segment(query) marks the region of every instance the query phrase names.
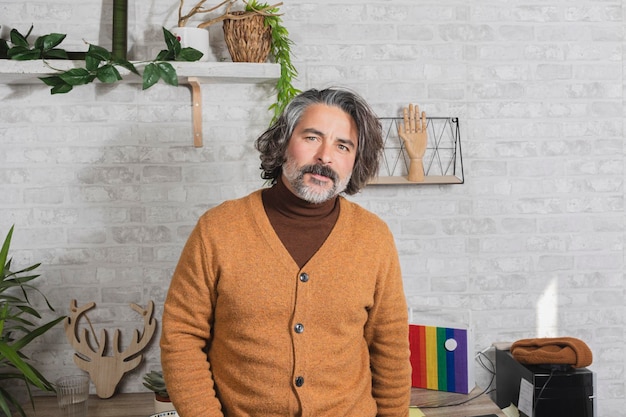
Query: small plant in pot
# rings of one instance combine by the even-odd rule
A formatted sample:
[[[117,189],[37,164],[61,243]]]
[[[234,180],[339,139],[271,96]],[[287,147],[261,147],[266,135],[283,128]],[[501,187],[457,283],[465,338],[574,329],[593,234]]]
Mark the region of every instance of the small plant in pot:
[[[265,26],[270,28],[271,38],[270,49],[270,53],[281,68],[281,74],[276,86],[277,101],[268,108],[273,111],[272,123],[279,117],[286,105],[301,91],[293,86],[293,81],[298,75],[297,71],[292,62],[292,58],[291,47],[293,43],[289,37],[289,32],[283,24],[279,13],[279,7],[283,2],[271,6],[266,3],[261,3],[256,0],[251,0],[246,3],[245,13],[263,16]]]
[[[209,13],[227,4],[231,3],[235,0],[225,0],[216,6],[208,8],[203,6],[206,0],[201,0],[186,13],[184,12],[185,6],[185,0],[180,0],[178,11],[178,25],[170,30],[184,47],[191,47],[202,52],[203,55],[200,61],[210,61],[215,59],[211,57],[209,31],[203,27],[198,26],[196,27],[190,26],[190,19],[195,15]]]
[[[179,26],[182,19],[188,19],[195,14],[212,11],[222,6],[226,6],[223,14],[198,24],[198,28],[204,28],[223,21],[224,38],[233,62],[249,62],[264,63],[270,55],[276,63],[280,65],[281,73],[276,85],[276,101],[268,108],[273,114],[271,124],[275,121],[282,112],[285,107],[301,91],[294,87],[293,82],[298,74],[292,60],[291,47],[293,43],[289,37],[289,32],[283,24],[279,8],[284,3],[280,2],[272,5],[255,0],[242,1],[245,5],[244,11],[230,11],[238,0],[227,0],[210,9],[203,9],[202,4],[207,0],[201,0],[183,18],[179,10]],[[180,0],[181,8],[185,0]]]
[[[144,375],[144,380],[143,385],[150,390],[154,392],[155,396],[155,413],[157,413],[174,410],[174,407],[169,397],[163,376],[162,371],[151,371]]]

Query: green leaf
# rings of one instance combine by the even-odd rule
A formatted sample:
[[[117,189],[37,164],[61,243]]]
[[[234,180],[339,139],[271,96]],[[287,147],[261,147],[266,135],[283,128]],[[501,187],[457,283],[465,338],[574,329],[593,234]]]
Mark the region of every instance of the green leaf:
[[[44,54],[44,58],[53,59],[68,59],[68,56],[66,51],[62,49],[50,49],[52,50],[45,51]]]
[[[14,349],[20,350],[31,342],[35,339],[42,335],[53,327],[55,326],[66,318],[65,316],[61,316],[54,320],[34,329],[32,329],[23,337],[17,341],[12,345]]]
[[[19,46],[27,48],[31,48],[26,38],[20,33],[15,29],[12,29],[10,33],[10,37],[11,43],[15,46]],[[32,31],[32,27],[31,25],[31,29]]]
[[[11,226],[7,235],[5,239],[1,250],[0,251],[0,277],[4,278],[5,274],[5,264],[7,261],[8,253],[12,237],[14,226]]]
[[[37,310],[36,310],[32,307],[28,305],[21,305],[16,307],[24,313],[37,318],[41,319],[41,316]],[[33,324],[29,322],[28,323],[26,320],[23,321],[29,324]]]
[[[69,84],[65,83],[63,83],[63,84],[55,86],[51,89],[51,94],[62,94],[67,93],[73,89],[73,86]]]
[[[159,71],[160,77],[168,84],[174,86],[178,86],[178,79],[177,74],[175,70],[171,64],[166,62],[160,62],[156,64]]]
[[[11,364],[21,371],[28,380],[30,382],[42,390],[46,390],[46,386],[37,376],[32,370],[31,366],[26,363],[20,356],[15,348],[0,340],[0,355],[7,359]]]
[[[0,396],[0,408],[4,414],[5,415],[10,417],[12,416],[11,412],[10,407],[5,398],[11,398],[11,394],[10,394],[6,391],[3,388],[0,392],[3,394],[1,395]]]
[[[36,39],[34,43],[34,49],[41,51],[43,51],[43,45],[44,37],[42,36]]]
[[[116,68],[111,64],[107,64],[97,69],[96,75],[97,79],[104,83],[113,83],[122,79],[120,74]]]
[[[176,60],[181,61],[198,61],[204,54],[198,50],[190,47],[185,47],[187,48],[182,48],[176,58]]]
[[[170,50],[161,50],[157,55],[157,56],[154,61],[165,61],[174,60],[176,57],[175,52]]]
[[[116,60],[114,63],[124,68],[137,75],[140,75],[139,71],[136,68],[132,63],[126,60]]]
[[[14,47],[8,50],[8,55],[10,59],[23,61],[24,60],[33,60],[38,59],[42,56],[38,50],[32,50],[27,48],[21,47]]]
[[[81,85],[87,84],[95,79],[95,75],[83,68],[74,68],[59,74],[59,77],[66,83],[72,86]]]
[[[62,94],[69,93],[74,87],[66,83],[61,84],[63,85],[58,85],[52,88],[50,91],[51,94]]]
[[[43,56],[45,53],[61,43],[65,39],[65,35],[58,33],[51,33],[49,34],[38,37],[35,41],[35,49],[40,50]]]
[[[9,47],[7,41],[3,39],[0,39],[0,58],[8,58],[8,53]]]
[[[102,61],[99,57],[93,56],[91,56],[87,54],[85,57],[85,66],[87,70],[91,72],[95,72],[100,65]]]
[[[113,58],[112,57],[110,52],[104,48],[96,45],[90,44],[88,50],[86,54],[86,57],[91,57],[100,61],[109,61]]]
[[[164,27],[162,29],[163,31],[165,43],[167,47],[168,50],[175,51],[177,47],[180,48],[180,43],[177,37]]]
[[[158,66],[154,63],[150,63],[145,67],[143,75],[143,90],[148,89],[159,81],[160,77],[160,71]]]
[[[42,39],[42,47],[43,51],[47,51],[52,49],[59,45],[66,37],[66,34],[52,33],[51,34],[45,35],[37,39]]]

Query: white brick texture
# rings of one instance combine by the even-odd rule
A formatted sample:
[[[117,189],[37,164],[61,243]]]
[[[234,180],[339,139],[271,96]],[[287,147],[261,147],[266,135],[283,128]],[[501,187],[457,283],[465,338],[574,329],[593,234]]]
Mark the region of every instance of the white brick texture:
[[[381,116],[396,116],[408,102],[419,103],[430,116],[458,116],[461,130],[465,185],[371,186],[353,198],[388,222],[395,235],[403,269],[407,298],[418,322],[421,310],[471,318],[477,352],[496,342],[547,336],[576,336],[587,342],[593,351],[599,417],[626,416],[624,232],[624,96],[626,0],[471,0],[389,0],[287,0],[281,9],[292,38],[299,88],[346,86],[361,92]],[[96,328],[122,329],[124,345],[141,321],[128,304],[155,301],[158,321],[173,268],[189,232],[202,212],[226,199],[242,196],[263,185],[253,141],[269,121],[273,92],[268,85],[244,84],[206,85],[203,90],[204,148],[193,148],[190,89],[158,85],[144,92],[137,83],[110,86],[88,84],[66,95],[51,95],[45,85],[0,86],[0,236],[15,224],[13,252],[15,266],[42,262],[39,285],[59,314],[67,314],[71,299],[98,304],[88,315]],[[110,48],[110,1],[83,0],[0,1],[0,32],[4,38],[13,26],[24,33],[34,24],[34,36],[52,32],[68,33],[66,45],[84,49],[83,40]],[[130,1],[129,59],[150,59],[162,46],[161,26],[175,26],[176,0]],[[72,350],[60,325],[32,346],[32,358],[50,380],[72,370]],[[142,374],[159,366],[158,331],[140,367],[126,376],[118,388],[122,392],[143,391]],[[229,58],[219,24],[210,29],[215,56]],[[477,365],[478,383],[485,387],[490,376]]]

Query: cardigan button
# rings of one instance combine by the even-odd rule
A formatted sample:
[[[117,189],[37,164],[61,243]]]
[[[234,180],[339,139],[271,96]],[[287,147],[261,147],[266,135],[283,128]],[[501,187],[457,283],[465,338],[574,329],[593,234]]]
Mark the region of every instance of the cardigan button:
[[[301,273],[299,277],[300,281],[303,282],[308,282],[309,278],[308,274],[306,273]]]
[[[294,326],[295,333],[303,333],[304,331],[304,325],[300,323],[299,323]]]
[[[304,383],[304,378],[302,376],[298,376],[295,380],[295,385],[298,387],[302,387]]]

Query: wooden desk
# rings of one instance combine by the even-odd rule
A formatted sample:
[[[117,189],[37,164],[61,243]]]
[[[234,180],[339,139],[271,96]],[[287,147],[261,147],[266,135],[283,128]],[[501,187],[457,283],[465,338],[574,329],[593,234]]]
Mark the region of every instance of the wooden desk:
[[[501,417],[506,417],[497,406],[485,393],[465,404],[451,407],[429,408],[422,408],[426,406],[438,406],[462,402],[479,394],[481,390],[477,387],[468,395],[413,388],[411,396],[411,405],[417,405],[427,417],[467,417],[486,414],[495,414]],[[94,395],[89,396],[89,417],[148,417],[153,414],[154,406],[154,396],[152,392],[140,393],[117,394],[109,399],[101,399]],[[56,397],[47,396],[43,397],[35,397],[35,412],[27,405],[23,407],[28,417],[58,417],[59,413]]]
[[[494,414],[500,417],[507,417],[490,398],[487,394],[483,394],[466,403],[460,405],[445,407],[440,406],[451,404],[457,404],[479,395],[483,390],[477,387],[469,395],[416,388],[412,388],[411,399],[411,404],[416,406],[428,417],[469,417],[490,414]],[[438,407],[436,408],[425,408],[427,407]]]
[[[154,413],[154,394],[150,392],[140,393],[116,394],[109,399],[101,399],[95,395],[91,395],[89,399],[88,412],[88,417],[148,417]],[[29,405],[22,405],[28,417],[59,417],[59,410],[56,397],[47,396],[43,397],[35,397],[35,412]]]

